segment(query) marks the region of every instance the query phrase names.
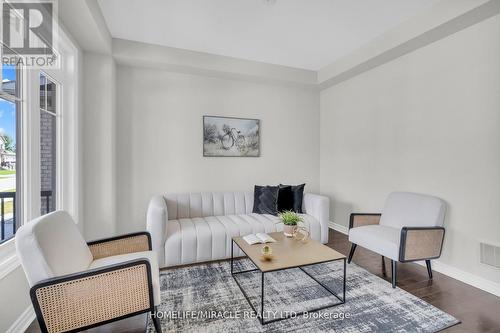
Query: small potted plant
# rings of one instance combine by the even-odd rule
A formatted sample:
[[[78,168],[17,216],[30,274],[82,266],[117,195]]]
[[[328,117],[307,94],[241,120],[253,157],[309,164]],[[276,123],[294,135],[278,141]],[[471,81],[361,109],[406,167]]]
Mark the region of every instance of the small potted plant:
[[[294,234],[297,227],[298,223],[303,222],[303,221],[302,217],[298,214],[292,211],[284,211],[279,214],[279,218],[280,218],[284,225],[284,227],[283,231],[285,236],[288,237],[293,237]]]

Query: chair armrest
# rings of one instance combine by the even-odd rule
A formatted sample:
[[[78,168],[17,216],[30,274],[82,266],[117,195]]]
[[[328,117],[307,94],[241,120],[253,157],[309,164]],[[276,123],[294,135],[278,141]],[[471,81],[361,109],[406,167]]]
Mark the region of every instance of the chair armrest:
[[[168,213],[167,205],[164,196],[158,195],[152,198],[149,203],[147,211],[147,231],[149,231],[151,235],[152,241],[152,249],[156,252],[158,260],[159,267],[164,267],[165,258],[165,244],[167,231]]]
[[[318,194],[305,193],[303,199],[303,212],[314,217],[320,222],[321,234],[321,242],[325,245],[328,241],[328,237],[329,231],[328,227],[330,218],[329,198],[325,196],[317,195]]]
[[[143,231],[145,232],[137,232],[104,239],[92,241],[87,243],[93,256],[94,260],[101,258],[117,255],[137,252],[148,251],[152,249],[152,244],[150,232]]]
[[[85,329],[109,322],[121,319],[154,310],[153,289],[150,263],[145,259],[134,260],[99,268],[45,280],[34,285],[30,290],[30,295],[40,327],[43,332],[62,332]]]
[[[439,258],[441,255],[445,231],[444,227],[403,227],[401,231],[399,261],[402,262],[422,260],[427,260]]]
[[[380,221],[381,215],[380,213],[353,213],[350,215],[349,228],[349,229],[362,226],[371,225],[378,225]]]

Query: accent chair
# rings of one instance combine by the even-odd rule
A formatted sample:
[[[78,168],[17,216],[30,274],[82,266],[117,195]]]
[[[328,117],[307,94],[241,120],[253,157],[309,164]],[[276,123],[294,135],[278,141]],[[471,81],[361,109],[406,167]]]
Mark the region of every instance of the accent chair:
[[[396,288],[397,272],[397,262],[408,262],[425,260],[429,277],[432,280],[431,260],[439,258],[441,254],[445,231],[443,226],[446,207],[444,200],[432,196],[405,192],[392,192],[387,199],[382,214],[374,213],[354,213],[350,215],[349,232],[349,240],[352,244],[347,263],[351,263],[357,245],[382,255],[382,267],[385,274],[385,256],[391,260],[392,287]]]
[[[160,321],[156,316],[156,308],[160,303],[159,269],[156,254],[152,249],[150,234],[145,231],[86,243],[70,215],[63,211],[57,211],[38,218],[22,226],[17,232],[15,240],[17,252],[31,288],[30,295],[36,314],[42,332],[55,332],[78,331],[108,323],[142,313],[151,312],[156,332],[161,333]]]

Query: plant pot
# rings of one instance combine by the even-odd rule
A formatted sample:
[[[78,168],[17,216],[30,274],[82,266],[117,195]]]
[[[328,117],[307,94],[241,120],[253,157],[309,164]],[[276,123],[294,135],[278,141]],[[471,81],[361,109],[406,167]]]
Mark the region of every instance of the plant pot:
[[[297,227],[296,225],[284,225],[283,232],[286,237],[293,237],[294,234]]]

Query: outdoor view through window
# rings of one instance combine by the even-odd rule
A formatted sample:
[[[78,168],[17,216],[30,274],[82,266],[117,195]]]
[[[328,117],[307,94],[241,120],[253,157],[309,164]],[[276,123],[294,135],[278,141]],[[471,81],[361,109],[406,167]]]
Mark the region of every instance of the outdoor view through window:
[[[19,127],[17,123],[19,111],[18,94],[19,87],[18,76],[16,68],[4,65],[2,69],[2,89],[0,95],[0,244],[13,237],[19,224],[16,220],[16,209],[20,209],[17,204],[19,196],[19,191],[15,189],[19,175],[16,172],[19,166],[19,157],[16,142]],[[56,175],[57,153],[57,119],[56,114],[57,98],[57,84],[42,72],[40,78],[40,187],[40,214],[43,215],[56,210]]]
[[[15,216],[16,206],[16,162],[17,158],[16,149],[16,137],[17,127],[16,123],[17,115],[17,105],[15,97],[17,96],[17,77],[16,68],[11,66],[2,66],[2,93],[0,96],[0,215],[0,243],[12,238],[16,229],[16,220]]]
[[[57,143],[56,139],[57,133],[56,103],[57,91],[57,85],[46,74],[40,73],[40,170],[41,192],[41,215],[54,211],[56,208],[56,181]]]

